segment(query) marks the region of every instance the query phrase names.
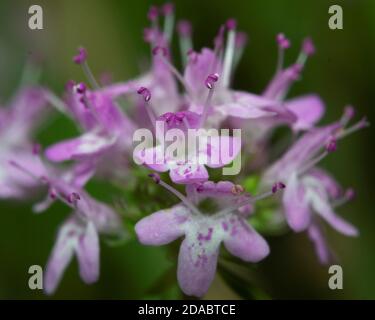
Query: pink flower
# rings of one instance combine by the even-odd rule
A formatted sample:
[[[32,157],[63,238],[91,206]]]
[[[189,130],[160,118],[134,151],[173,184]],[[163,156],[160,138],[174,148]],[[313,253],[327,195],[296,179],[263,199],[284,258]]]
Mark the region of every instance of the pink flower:
[[[272,195],[272,191],[257,197],[252,197],[248,194],[243,193],[243,188],[227,181],[223,181],[216,183],[209,181],[202,183],[187,186],[187,198],[165,183],[159,177],[154,175],[155,181],[179,197],[183,201],[174,207],[154,213],[138,222],[135,227],[136,233],[140,242],[147,245],[163,245],[171,242],[182,236],[185,236],[180,248],[177,276],[181,288],[185,294],[201,297],[206,293],[215,275],[220,245],[222,241],[229,252],[247,262],[258,262],[266,257],[269,253],[269,248],[267,243],[253,228],[246,219],[252,211],[252,205],[259,199]],[[203,201],[208,199],[218,206],[217,212],[202,212],[198,205]]]
[[[332,142],[368,125],[366,121],[362,120],[349,129],[343,129],[349,119],[346,118],[345,113],[341,121],[321,128],[316,128],[306,133],[277,161],[265,172],[263,179],[263,184],[268,185],[277,178],[286,182],[287,187],[283,195],[282,201],[287,222],[292,229],[297,232],[308,230],[311,239],[315,242],[319,256],[321,261],[327,262],[327,254],[328,250],[322,248],[324,242],[318,223],[318,216],[339,232],[348,236],[357,236],[358,232],[356,228],[337,215],[334,211],[334,208],[352,198],[348,193],[343,193],[335,180],[327,173],[321,169],[316,168],[316,165],[326,156],[333,151]]]
[[[30,170],[38,174],[43,174],[43,169],[38,160],[34,157],[33,152],[38,150],[33,150],[33,141],[35,133],[47,113],[46,103],[47,104],[46,96],[47,92],[44,88],[36,87],[27,87],[22,89],[12,100],[8,106],[0,109],[0,198],[23,198],[30,194],[35,186],[35,181],[26,175],[22,174],[11,165],[11,161],[16,160],[20,161],[26,165]]]

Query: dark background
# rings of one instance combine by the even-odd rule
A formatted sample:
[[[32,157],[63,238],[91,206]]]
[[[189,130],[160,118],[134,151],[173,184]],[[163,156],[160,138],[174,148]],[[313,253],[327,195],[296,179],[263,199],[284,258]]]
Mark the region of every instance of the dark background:
[[[303,36],[312,36],[318,52],[308,63],[302,80],[293,87],[290,96],[306,92],[317,92],[327,105],[325,123],[339,118],[344,105],[351,104],[356,107],[358,116],[367,115],[371,123],[374,114],[375,52],[375,1],[368,0],[336,1],[314,0],[193,1],[176,1],[177,18],[188,18],[193,22],[195,49],[210,45],[219,25],[231,16],[237,18],[240,29],[248,33],[250,41],[235,77],[234,87],[260,93],[273,74],[276,62],[275,34],[283,31],[291,40],[292,46],[287,53],[286,60],[289,64],[296,58]],[[67,0],[51,1],[1,0],[0,8],[0,104],[4,104],[17,86],[25,62],[30,55],[38,56],[42,64],[41,84],[50,86],[56,93],[61,93],[67,79],[83,80],[82,71],[70,61],[78,45],[84,45],[88,50],[90,64],[95,74],[111,71],[115,81],[130,79],[138,74],[140,63],[149,55],[149,49],[142,39],[142,29],[149,25],[146,16],[149,5],[164,3],[159,1],[131,1]],[[361,235],[356,239],[346,238],[332,230],[328,230],[329,241],[337,253],[344,271],[344,291],[329,291],[327,268],[319,265],[309,242],[304,234],[290,234],[280,237],[269,238],[272,254],[257,267],[268,296],[275,298],[375,298],[374,203],[374,175],[373,130],[369,128],[340,142],[338,152],[324,160],[323,166],[329,169],[344,186],[352,186],[358,195],[353,202],[340,209],[340,213],[359,228]],[[181,294],[175,282],[175,257],[169,256],[166,247],[142,247],[134,240],[115,248],[102,245],[101,276],[97,284],[89,286],[83,284],[79,278],[76,262],[70,265],[54,298],[180,298]],[[57,227],[68,212],[67,208],[57,205],[42,215],[32,215],[30,203],[1,201],[0,206],[0,298],[45,298],[42,292],[28,289],[29,265],[38,264],[44,266],[52,247]],[[75,134],[74,125],[58,117],[52,117],[40,138],[44,145]],[[32,31],[28,29],[28,9],[31,4],[40,4],[44,10],[44,31]],[[344,30],[329,30],[328,25],[328,9],[331,4],[342,5],[344,13]],[[218,275],[206,298],[238,298],[239,294],[230,289]],[[92,185],[93,192],[100,195],[100,188]]]

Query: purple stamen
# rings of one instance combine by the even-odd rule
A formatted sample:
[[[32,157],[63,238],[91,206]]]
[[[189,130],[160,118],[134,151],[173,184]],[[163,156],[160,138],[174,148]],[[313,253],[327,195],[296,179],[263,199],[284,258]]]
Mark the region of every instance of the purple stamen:
[[[81,47],[79,48],[78,49],[78,54],[73,57],[73,61],[77,64],[81,64],[85,62],[87,58],[87,52],[85,48]]]
[[[276,42],[277,40],[278,46],[282,49],[286,49],[290,47],[290,42],[288,38],[287,39],[283,33],[279,33],[276,37]]]
[[[205,83],[206,87],[211,90],[212,88],[213,90],[214,85],[219,79],[219,75],[216,73],[212,74],[211,74],[206,78]]]
[[[35,155],[39,155],[41,151],[41,145],[37,143],[34,143],[32,149],[32,154]]]
[[[178,32],[180,36],[185,37],[190,37],[192,32],[192,27],[190,22],[186,20],[180,20],[177,25],[177,32]]]
[[[57,193],[55,189],[53,188],[51,188],[49,192],[49,195],[51,199],[55,200],[57,197]]]
[[[284,183],[280,182],[276,182],[272,187],[272,193],[274,194],[278,191],[280,190],[285,189],[286,185]]]
[[[354,107],[350,106],[345,106],[343,114],[340,120],[341,125],[344,127],[346,126],[349,121],[353,118],[355,114],[355,110]]]
[[[82,94],[84,94],[85,93],[87,88],[86,85],[82,82],[78,84],[74,87],[77,93]]]
[[[304,39],[302,47],[302,51],[308,56],[310,56],[314,54],[316,50],[313,42],[311,38],[309,37]]]
[[[150,21],[155,22],[157,20],[159,13],[159,11],[157,7],[155,6],[151,6],[148,12],[147,16]]]
[[[162,6],[161,11],[164,16],[166,16],[170,15],[174,13],[174,4],[172,3],[167,3]]]
[[[345,197],[349,200],[352,200],[355,196],[355,190],[352,188],[348,188],[345,193]]]
[[[359,128],[360,129],[368,127],[370,124],[367,120],[366,116],[365,118],[364,116],[359,122],[358,124]]]
[[[351,106],[346,106],[344,110],[344,115],[345,117],[350,119],[354,117],[355,113],[355,109]]]
[[[145,28],[143,32],[143,37],[145,42],[150,43],[154,43],[157,39],[158,35],[158,31],[156,29],[152,28]]]
[[[226,23],[226,26],[228,30],[232,30],[236,29],[237,25],[237,21],[235,19],[231,18],[232,19],[228,19]]]
[[[74,192],[71,192],[73,193],[69,194],[67,198],[68,202],[72,204],[81,199],[78,193]]]
[[[326,151],[330,153],[333,152],[335,152],[337,149],[337,142],[335,138],[333,138],[327,143],[326,147]]]
[[[145,101],[146,102],[150,101],[151,97],[151,93],[150,90],[145,87],[140,87],[137,91],[138,94],[142,95]]]
[[[157,46],[152,49],[152,54],[155,55],[161,54],[163,57],[167,57],[168,55],[168,49],[165,47]]]
[[[156,173],[152,173],[148,175],[149,177],[153,179],[153,181],[157,184],[159,184],[161,180],[160,175]]]
[[[278,182],[278,186],[279,190],[287,188],[286,187],[286,185],[282,182]]]
[[[274,184],[272,187],[272,193],[276,193],[277,191],[277,184]]]

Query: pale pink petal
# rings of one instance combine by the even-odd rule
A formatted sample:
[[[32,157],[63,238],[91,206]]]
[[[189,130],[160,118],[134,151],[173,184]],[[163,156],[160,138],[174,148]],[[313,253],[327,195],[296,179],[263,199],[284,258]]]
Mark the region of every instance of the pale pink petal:
[[[85,232],[79,238],[76,249],[76,252],[79,265],[80,275],[83,280],[88,284],[97,281],[99,274],[99,238],[95,227],[92,222],[88,222]]]
[[[326,171],[320,168],[315,167],[307,173],[320,181],[318,182],[323,185],[325,189],[331,198],[335,198],[339,197],[342,193],[342,188],[334,178]]]
[[[236,158],[241,151],[241,137],[221,136],[217,136],[215,137],[211,137],[208,139],[206,148],[200,151],[201,155],[203,152],[203,157],[207,156],[207,161],[206,165],[212,168],[219,168],[229,164]]]
[[[173,182],[179,184],[187,184],[196,183],[200,182],[207,181],[209,177],[208,173],[204,165],[184,164],[180,164],[182,165],[177,165],[177,166],[170,170],[170,177]]]
[[[237,91],[232,94],[231,99],[226,103],[221,105],[215,106],[215,109],[226,115],[239,118],[248,119],[254,119],[264,117],[268,117],[276,115],[278,113],[271,110],[263,109],[266,107],[272,107],[280,104],[278,102],[271,99],[264,98],[261,96],[245,92]]]
[[[326,221],[328,223],[335,229],[339,232],[345,235],[350,236],[354,236],[352,237],[358,236],[358,232],[357,228],[339,216],[333,211],[331,206],[327,203],[325,199],[320,198],[319,196],[315,196],[312,200],[312,205],[315,211],[321,215]]]
[[[89,157],[100,153],[111,147],[116,141],[116,137],[109,137],[96,134],[92,132],[88,132],[80,137],[64,141],[56,144],[48,148],[45,153],[47,158],[52,161],[57,162],[81,158]]]
[[[215,276],[220,242],[214,244],[208,248],[208,246],[203,244],[201,246],[198,241],[192,241],[187,238],[183,240],[180,248],[178,260],[178,267],[177,276],[180,287],[185,294],[193,296],[202,297],[207,291]]]
[[[283,194],[283,204],[286,218],[289,225],[294,231],[298,232],[306,229],[310,222],[311,218],[311,214],[304,187],[299,181],[296,173],[293,173],[286,183],[286,188]]]
[[[159,211],[148,216],[139,221],[135,226],[135,231],[139,240],[142,244],[149,245],[163,245],[171,242],[184,234],[183,225],[188,219],[188,212],[184,207],[180,206],[172,207],[174,208]]]
[[[285,107],[289,110],[293,112],[297,117],[297,121],[293,125],[293,130],[307,130],[311,128],[320,120],[323,115],[325,110],[325,106],[323,102],[319,96],[315,95],[307,95],[303,96],[289,100],[285,103]]]
[[[321,264],[327,264],[330,262],[331,254],[330,250],[327,243],[322,231],[319,226],[315,223],[313,223],[309,226],[308,231],[308,235],[311,241],[313,242],[315,249],[317,255]]]
[[[159,172],[163,172],[168,171],[169,168],[166,162],[167,160],[165,156],[165,152],[161,145],[157,145],[159,146],[149,148],[145,148],[134,153],[134,157],[137,162],[138,163],[146,166],[151,169]]]
[[[240,258],[245,261],[252,262],[258,262],[263,259],[269,254],[270,250],[268,245],[264,238],[255,231],[244,219],[239,217],[235,218],[233,218],[222,222],[224,227],[223,228],[227,229],[227,236],[224,241],[224,245],[230,253]]]
[[[81,230],[76,224],[73,220],[68,220],[60,229],[57,238],[56,242],[54,246],[50,257],[48,261],[45,273],[44,286],[45,292],[48,294],[52,294],[56,289],[59,283],[66,268],[70,262],[73,256],[75,247],[77,242],[77,238],[80,234]]]
[[[205,81],[208,76],[213,73],[220,73],[220,67],[219,62],[215,54],[211,49],[203,48],[200,53],[196,53],[195,57],[189,61],[186,67],[184,74],[184,78],[186,82],[191,90],[194,96],[198,98],[203,98],[207,93],[207,89],[205,85]]]

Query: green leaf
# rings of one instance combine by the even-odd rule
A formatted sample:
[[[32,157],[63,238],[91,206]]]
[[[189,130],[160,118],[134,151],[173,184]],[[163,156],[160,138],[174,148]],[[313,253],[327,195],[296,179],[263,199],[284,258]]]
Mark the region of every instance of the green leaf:
[[[254,194],[256,193],[259,185],[260,179],[260,177],[255,175],[249,177],[244,180],[243,184],[242,184],[246,191],[251,193]]]

